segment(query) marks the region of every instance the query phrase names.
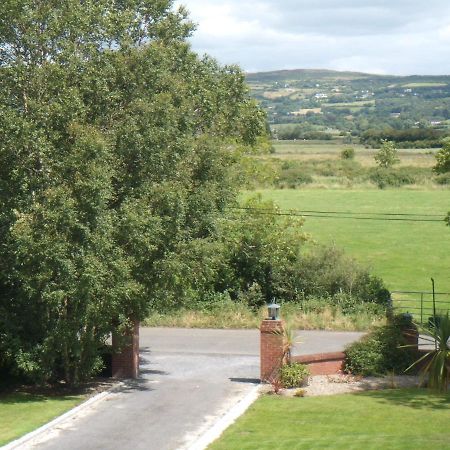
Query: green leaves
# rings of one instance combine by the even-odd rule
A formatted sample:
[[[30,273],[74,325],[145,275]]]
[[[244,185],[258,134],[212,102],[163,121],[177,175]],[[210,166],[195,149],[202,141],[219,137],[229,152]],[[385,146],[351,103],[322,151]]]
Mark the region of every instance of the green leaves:
[[[97,351],[115,326],[121,326],[131,317],[140,319],[157,295],[155,286],[167,286],[171,276],[164,268],[179,267],[179,250],[213,238],[218,218],[236,195],[236,177],[232,172],[239,167],[240,158],[257,146],[258,137],[265,134],[264,115],[248,97],[243,74],[237,67],[222,67],[210,59],[199,59],[185,40],[194,29],[183,8],[174,11],[172,0],[50,0],[4,0],[0,20],[0,182],[0,315],[6,331],[0,333],[0,352],[9,355],[5,364],[35,379],[63,378],[73,384],[93,374],[99,367]],[[180,286],[188,275],[181,270]]]
[[[442,147],[435,155],[436,159],[436,163],[433,169],[436,173],[441,174],[445,173],[450,172],[450,139],[446,139],[443,143]]]
[[[397,155],[397,150],[394,143],[392,141],[382,140],[382,144],[380,149],[377,153],[374,158],[380,168],[387,169],[400,162],[400,161]]]

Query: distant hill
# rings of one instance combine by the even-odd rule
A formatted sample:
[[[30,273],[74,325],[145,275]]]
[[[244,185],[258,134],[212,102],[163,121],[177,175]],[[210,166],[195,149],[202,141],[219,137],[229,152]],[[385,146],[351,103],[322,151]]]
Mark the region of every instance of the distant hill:
[[[247,73],[246,76],[249,83],[257,82],[280,81],[290,80],[292,81],[316,79],[314,80],[329,79],[355,79],[375,77],[379,76],[358,72],[338,71],[323,69],[295,69],[291,70],[282,70],[265,72]]]
[[[379,75],[347,71],[343,72],[319,69],[298,69],[251,73],[245,74],[252,94],[267,111],[269,122],[276,131],[281,125],[292,124],[297,126],[299,136],[303,136],[302,132],[322,132],[362,138],[368,130],[405,130],[417,128],[431,128],[437,132],[427,133],[435,137],[416,145],[420,146],[439,146],[441,137],[450,133],[450,76],[413,75],[409,76]],[[407,136],[422,136],[415,132]]]
[[[282,70],[263,72],[250,72],[246,74],[248,83],[285,81],[318,80],[347,80],[370,79],[384,80],[384,81],[404,83],[419,82],[437,82],[439,81],[450,82],[450,75],[411,75],[405,76],[387,75],[373,74],[361,72],[345,71],[339,71],[324,69],[293,69],[289,70]]]

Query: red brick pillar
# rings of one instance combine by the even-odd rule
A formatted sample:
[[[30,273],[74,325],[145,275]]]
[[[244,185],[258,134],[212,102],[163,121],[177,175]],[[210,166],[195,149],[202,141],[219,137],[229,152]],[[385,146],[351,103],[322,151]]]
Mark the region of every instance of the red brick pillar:
[[[115,333],[113,333],[112,342],[113,349],[112,362],[112,376],[115,378],[137,378],[139,371],[139,322],[135,321],[124,336],[119,336]]]
[[[284,328],[282,320],[263,320],[260,327],[260,378],[262,382],[269,382],[273,380],[277,370],[284,362]]]
[[[402,332],[405,342],[405,344],[409,346],[408,348],[413,351],[418,351],[418,347],[419,333],[417,327],[413,324],[412,324],[407,328],[403,329]]]

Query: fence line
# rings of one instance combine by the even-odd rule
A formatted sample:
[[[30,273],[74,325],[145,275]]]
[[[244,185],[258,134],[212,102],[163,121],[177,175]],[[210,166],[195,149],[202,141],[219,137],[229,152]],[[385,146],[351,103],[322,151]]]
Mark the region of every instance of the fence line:
[[[435,312],[439,313],[442,311],[450,311],[450,292],[415,291],[392,291],[394,298],[392,302],[392,307],[394,311],[401,312],[408,312],[417,317],[420,317],[420,323],[424,323],[425,316],[433,316]],[[398,298],[399,295],[412,296],[408,298]]]

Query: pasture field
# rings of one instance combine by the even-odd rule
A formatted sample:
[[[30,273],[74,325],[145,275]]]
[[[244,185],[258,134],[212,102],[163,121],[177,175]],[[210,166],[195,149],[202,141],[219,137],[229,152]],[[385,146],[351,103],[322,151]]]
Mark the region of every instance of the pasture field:
[[[374,157],[378,150],[366,148],[360,144],[347,144],[343,143],[342,139],[331,139],[333,140],[315,141],[298,141],[282,140],[272,142],[275,152],[269,156],[263,158],[274,158],[284,160],[296,160],[303,161],[307,160],[340,159],[340,153],[343,149],[351,147],[355,150],[355,161],[359,162],[363,167],[373,167],[376,165]],[[400,162],[396,167],[406,166],[423,167],[431,167],[436,163],[435,156],[437,149],[399,149],[398,154]]]
[[[263,199],[272,200],[283,210],[316,211],[332,211],[346,213],[363,213],[362,218],[374,213],[393,214],[417,214],[422,216],[415,219],[437,219],[437,222],[418,222],[386,220],[360,220],[348,218],[327,217],[305,217],[304,230],[312,235],[313,239],[322,244],[333,244],[344,249],[362,263],[367,265],[376,274],[382,277],[390,290],[405,291],[428,291],[431,287],[430,276],[435,278],[437,291],[450,292],[450,228],[446,227],[443,221],[444,216],[450,209],[450,192],[446,190],[417,190],[395,189],[376,190],[338,189],[265,189],[244,193],[243,198],[259,193]],[[393,216],[380,216],[381,219],[394,218]]]
[[[415,83],[410,83],[402,85],[403,88],[416,88],[431,87],[443,87],[447,86],[447,83],[431,82],[419,82]]]
[[[351,108],[366,107],[370,107],[375,106],[375,100],[367,99],[368,100],[356,101],[352,102],[332,103],[325,103],[324,102],[323,107],[332,108]]]

